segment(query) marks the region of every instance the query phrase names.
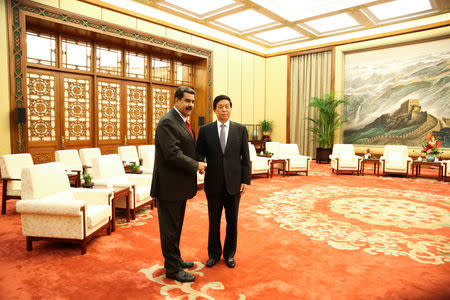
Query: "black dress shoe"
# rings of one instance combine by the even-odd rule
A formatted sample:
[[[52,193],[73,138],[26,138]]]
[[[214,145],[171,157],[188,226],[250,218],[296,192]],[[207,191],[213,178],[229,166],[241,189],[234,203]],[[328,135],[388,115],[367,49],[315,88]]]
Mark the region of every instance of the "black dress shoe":
[[[175,273],[166,273],[166,277],[172,279],[174,279],[180,282],[191,282],[195,281],[195,276],[186,272],[187,271],[181,270]]]
[[[226,258],[225,261],[226,265],[231,268],[234,268],[236,264],[235,260],[233,259],[235,258]]]
[[[214,266],[217,262],[218,261],[212,258],[209,258],[206,263],[206,267],[210,267]]]
[[[194,265],[194,263],[190,261],[184,261],[181,263],[181,267],[184,268],[192,268]]]

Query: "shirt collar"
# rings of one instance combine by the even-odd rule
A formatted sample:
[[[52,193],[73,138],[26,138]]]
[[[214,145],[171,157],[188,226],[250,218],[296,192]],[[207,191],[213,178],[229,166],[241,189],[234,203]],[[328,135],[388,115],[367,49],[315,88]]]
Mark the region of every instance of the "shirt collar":
[[[217,125],[219,129],[220,127],[221,126],[219,125],[224,124],[226,128],[229,128],[230,124],[230,120],[228,120],[224,123],[221,123],[218,119],[217,121]]]
[[[187,118],[182,115],[175,106],[173,107],[179,115],[183,120],[185,123],[187,119]]]

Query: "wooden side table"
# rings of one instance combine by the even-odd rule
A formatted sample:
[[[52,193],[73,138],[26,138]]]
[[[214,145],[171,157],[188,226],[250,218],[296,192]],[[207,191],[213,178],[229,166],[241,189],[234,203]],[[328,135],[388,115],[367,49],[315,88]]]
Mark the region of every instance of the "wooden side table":
[[[283,176],[285,176],[286,172],[285,173],[286,163],[286,159],[272,159],[270,163],[270,177],[273,177],[274,165],[275,164],[280,163],[282,164]]]
[[[376,174],[377,178],[379,175],[380,163],[379,159],[366,159],[364,157],[361,163],[361,175],[364,176],[365,165],[368,164],[373,163],[373,172],[374,176]]]
[[[80,171],[73,171],[77,173],[70,174],[69,172],[67,175],[70,183],[72,180],[74,183],[74,187],[81,187]]]
[[[443,177],[443,166],[441,162],[437,162],[419,161],[413,161],[411,167],[412,172],[412,176],[419,177],[421,174],[421,170],[422,166],[429,167],[437,167],[438,171],[438,175],[437,179],[440,181]]]

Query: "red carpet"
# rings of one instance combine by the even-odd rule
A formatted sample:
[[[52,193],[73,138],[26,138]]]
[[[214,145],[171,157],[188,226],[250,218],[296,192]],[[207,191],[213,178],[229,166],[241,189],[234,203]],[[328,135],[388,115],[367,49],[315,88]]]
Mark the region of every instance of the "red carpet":
[[[0,299],[271,299],[450,299],[450,184],[431,179],[345,175],[331,175],[330,165],[313,165],[310,175],[283,177],[278,175],[271,179],[255,178],[241,201],[239,220],[238,246],[235,269],[229,269],[223,261],[211,268],[206,268],[208,223],[206,199],[202,190],[188,203],[181,244],[183,259],[196,261],[196,266],[189,271],[198,276],[196,282],[182,284],[164,277],[156,211],[144,210],[133,223],[120,222],[112,236],[101,235],[89,243],[86,255],[80,255],[80,246],[62,243],[34,242],[32,252],[25,251],[25,239],[21,233],[20,217],[15,211],[15,200],[8,201],[7,214],[0,217]]]

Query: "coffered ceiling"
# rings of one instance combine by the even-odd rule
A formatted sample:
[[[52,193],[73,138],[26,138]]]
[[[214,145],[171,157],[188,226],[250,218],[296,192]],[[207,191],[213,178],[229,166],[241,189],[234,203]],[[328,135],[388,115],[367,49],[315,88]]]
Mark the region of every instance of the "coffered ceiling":
[[[102,0],[104,2],[122,7],[131,11],[147,14],[164,22],[175,25],[187,32],[228,43],[263,54],[267,54],[304,48],[310,46],[319,45],[371,35],[416,27],[432,23],[449,22],[450,18],[450,0],[290,0],[132,0]]]

